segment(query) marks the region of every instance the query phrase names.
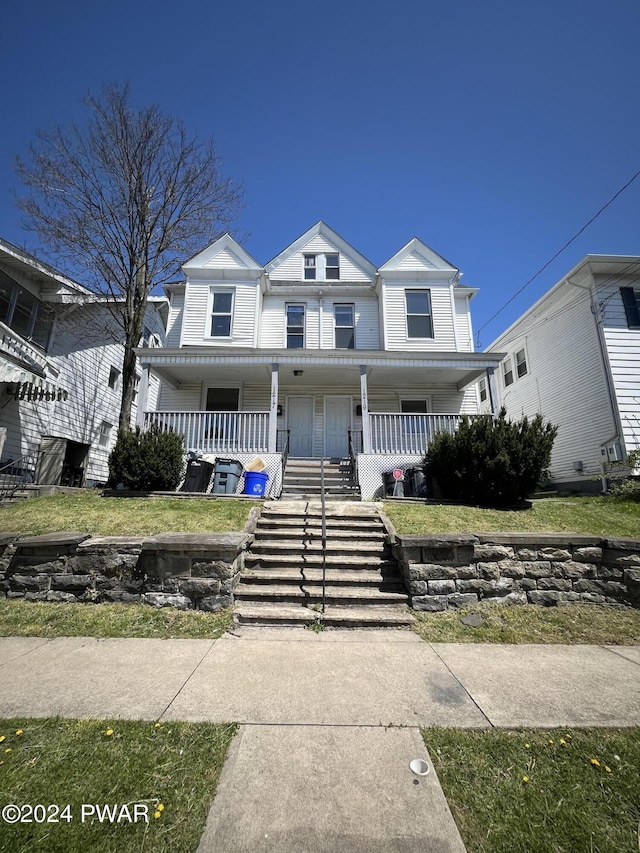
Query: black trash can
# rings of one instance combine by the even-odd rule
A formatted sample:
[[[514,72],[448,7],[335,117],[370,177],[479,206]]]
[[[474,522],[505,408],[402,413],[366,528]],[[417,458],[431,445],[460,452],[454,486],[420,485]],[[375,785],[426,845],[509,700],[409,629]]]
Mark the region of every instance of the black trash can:
[[[206,492],[209,484],[214,467],[212,463],[197,459],[193,459],[188,462],[185,480],[181,490],[187,492]]]
[[[234,494],[237,489],[238,483],[243,471],[243,465],[237,460],[217,458],[214,469],[214,484],[212,490],[214,494]]]
[[[410,467],[405,472],[405,495],[413,497],[427,497],[427,492],[426,479],[422,467]]]
[[[396,480],[394,477],[393,472],[387,472],[382,475],[383,479],[385,496],[390,497],[404,497],[404,484],[402,480]]]

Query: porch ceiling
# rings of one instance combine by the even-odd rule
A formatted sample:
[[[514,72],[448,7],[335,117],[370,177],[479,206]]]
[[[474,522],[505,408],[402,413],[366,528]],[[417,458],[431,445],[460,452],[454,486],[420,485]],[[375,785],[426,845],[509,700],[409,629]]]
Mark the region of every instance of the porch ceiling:
[[[141,362],[173,387],[193,383],[230,382],[271,384],[271,364],[279,364],[279,384],[288,388],[298,385],[302,391],[314,386],[336,385],[360,388],[360,365],[366,365],[368,387],[446,386],[460,389],[482,377],[488,367],[497,368],[504,355],[500,353],[394,353],[376,351],[351,351],[233,350],[219,351],[158,348],[137,350]]]

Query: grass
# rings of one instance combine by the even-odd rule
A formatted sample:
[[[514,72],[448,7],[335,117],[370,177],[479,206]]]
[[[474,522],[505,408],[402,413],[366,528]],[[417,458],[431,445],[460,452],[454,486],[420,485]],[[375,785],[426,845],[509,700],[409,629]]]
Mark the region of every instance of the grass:
[[[66,637],[72,636],[179,639],[216,639],[232,626],[231,609],[226,609],[213,614],[200,611],[180,611],[173,608],[157,609],[147,605],[125,604],[102,604],[98,605],[75,603],[33,602],[0,598],[0,636]]]
[[[31,823],[9,823],[5,818],[0,827],[1,849],[21,853],[38,849],[53,853],[113,853],[139,853],[143,850],[160,853],[191,853],[197,847],[228,749],[236,730],[235,725],[136,722],[14,718],[0,721],[0,776],[1,804],[58,806],[61,810],[50,809],[45,814],[58,822],[42,822],[42,810],[33,811]],[[148,808],[148,824],[141,818],[137,823],[100,821],[86,813],[82,822],[82,803],[104,806],[128,804],[129,812],[133,817],[135,804]]]
[[[591,605],[572,604],[558,607],[544,607],[536,605],[484,605],[459,611],[447,611],[439,613],[415,613],[416,630],[426,642],[442,642],[538,644],[593,644],[640,645],[640,610],[630,608],[602,607]],[[461,616],[467,613],[479,613],[485,622],[481,627],[472,627],[461,624]]]
[[[150,535],[167,532],[215,533],[243,530],[253,502],[228,499],[212,500],[169,498],[105,498],[96,491],[87,490],[79,493],[37,498],[0,508],[0,532],[21,532],[35,535],[65,530],[101,535]]]
[[[434,728],[423,730],[423,736],[452,812],[469,853],[579,853],[631,853],[639,849],[640,795],[640,729],[611,730],[595,729],[544,731],[505,731],[469,732]]]
[[[557,532],[587,534],[596,536],[611,537],[619,536],[637,538],[640,527],[640,503],[601,497],[569,497],[535,500],[530,510],[510,511],[486,509],[470,506],[389,502],[385,504],[385,511],[399,532],[408,534],[423,533],[502,532],[512,531],[527,532]]]

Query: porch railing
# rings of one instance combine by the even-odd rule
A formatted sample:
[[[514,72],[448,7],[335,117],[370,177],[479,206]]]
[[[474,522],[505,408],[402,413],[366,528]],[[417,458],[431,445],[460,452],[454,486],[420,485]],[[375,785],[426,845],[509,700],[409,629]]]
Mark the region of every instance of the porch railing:
[[[38,463],[41,454],[40,450],[33,450],[19,458],[5,463],[0,469],[0,501],[11,501],[16,493],[25,485],[33,484],[37,481]]]
[[[369,413],[371,441],[371,449],[373,453],[419,455],[424,454],[438,432],[454,433],[462,419],[461,414],[425,414]],[[469,415],[470,418],[485,417],[487,415]]]
[[[269,412],[193,412],[158,411],[144,413],[144,430],[149,429],[154,423],[164,432],[173,431],[183,436],[186,449],[202,452],[223,453],[266,453],[269,449]]]

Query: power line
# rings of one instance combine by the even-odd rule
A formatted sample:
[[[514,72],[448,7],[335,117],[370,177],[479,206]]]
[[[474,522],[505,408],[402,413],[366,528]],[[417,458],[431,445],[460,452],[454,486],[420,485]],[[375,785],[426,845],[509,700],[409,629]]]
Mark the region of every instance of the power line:
[[[640,175],[639,169],[570,239],[518,290],[477,330],[477,347],[481,348],[480,339],[480,332],[488,325],[510,304],[549,266],[620,196]]]

